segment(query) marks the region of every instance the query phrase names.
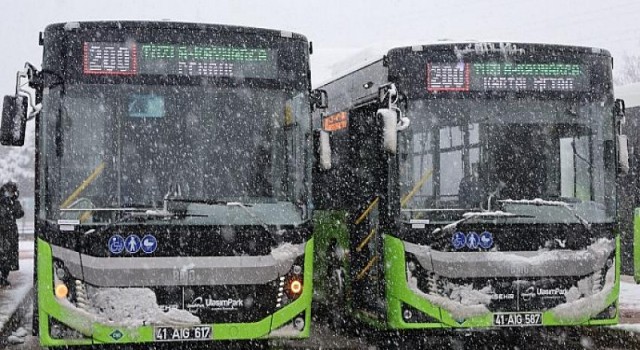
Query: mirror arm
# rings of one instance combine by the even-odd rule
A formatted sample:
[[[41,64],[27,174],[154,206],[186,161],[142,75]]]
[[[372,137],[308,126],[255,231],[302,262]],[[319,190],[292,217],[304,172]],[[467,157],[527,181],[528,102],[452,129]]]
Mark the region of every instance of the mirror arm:
[[[318,109],[326,109],[328,106],[328,95],[326,91],[327,90],[319,89],[315,89],[310,91],[310,103],[312,111],[314,111]]]
[[[32,112],[28,114],[27,120],[33,119],[38,114],[42,108],[42,106],[37,99],[38,93],[42,85],[42,74],[34,66],[27,62],[25,65],[25,70],[16,72],[16,96],[21,96],[28,99],[27,100],[32,109]],[[23,87],[26,85],[35,89],[35,94]],[[23,80],[27,80],[26,84],[22,84]]]

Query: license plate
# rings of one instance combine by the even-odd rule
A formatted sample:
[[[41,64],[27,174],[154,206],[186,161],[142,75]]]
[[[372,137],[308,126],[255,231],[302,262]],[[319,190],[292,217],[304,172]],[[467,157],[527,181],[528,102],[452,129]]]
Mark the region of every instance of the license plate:
[[[542,325],[542,313],[525,312],[523,313],[497,313],[493,314],[493,324],[496,326],[525,326]]]
[[[154,339],[157,341],[173,341],[196,340],[212,340],[212,330],[211,326],[193,326],[191,327],[156,327],[154,330]]]

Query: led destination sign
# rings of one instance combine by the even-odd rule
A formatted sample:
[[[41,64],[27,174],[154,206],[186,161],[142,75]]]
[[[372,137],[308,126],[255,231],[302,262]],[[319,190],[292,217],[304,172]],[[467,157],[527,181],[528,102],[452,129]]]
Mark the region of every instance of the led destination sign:
[[[558,92],[589,91],[589,77],[585,66],[578,64],[550,63],[501,63],[427,63],[427,88],[428,92],[449,91],[550,91]]]
[[[161,75],[240,77],[253,78],[275,78],[277,74],[276,50],[271,49],[205,45],[156,44],[86,42],[84,46],[83,59],[83,70],[85,74],[112,75],[136,75],[140,74]]]

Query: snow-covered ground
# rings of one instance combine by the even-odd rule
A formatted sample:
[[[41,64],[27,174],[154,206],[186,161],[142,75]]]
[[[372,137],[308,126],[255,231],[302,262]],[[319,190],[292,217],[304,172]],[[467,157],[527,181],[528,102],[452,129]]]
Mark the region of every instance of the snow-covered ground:
[[[635,311],[640,314],[640,285],[635,284],[629,279],[625,278],[621,283],[620,296],[620,308],[623,310],[631,310]]]
[[[9,279],[12,285],[9,287],[0,288],[0,331],[4,328],[5,324],[10,320],[12,316],[21,305],[29,293],[32,288],[33,270],[33,259],[20,259],[20,270],[11,272],[9,276]]]
[[[621,284],[620,295],[620,311],[621,315],[620,320],[620,324],[614,327],[618,329],[640,333],[640,285],[635,284],[633,280],[630,276],[623,276]]]

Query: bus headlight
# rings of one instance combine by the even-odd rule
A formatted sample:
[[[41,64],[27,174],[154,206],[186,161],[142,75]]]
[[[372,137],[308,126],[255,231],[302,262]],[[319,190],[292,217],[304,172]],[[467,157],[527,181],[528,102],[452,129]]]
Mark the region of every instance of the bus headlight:
[[[284,306],[297,299],[303,293],[304,275],[303,273],[304,269],[304,254],[296,258],[290,270],[283,276],[279,277],[278,282],[278,293],[276,303],[276,307],[279,308]]]
[[[64,299],[68,297],[69,291],[68,287],[63,283],[60,283],[56,284],[54,291],[56,297],[60,299]]]
[[[302,293],[302,283],[301,281],[297,279],[292,279],[289,284],[289,288],[286,290],[290,293],[287,293],[292,297],[294,297]]]

